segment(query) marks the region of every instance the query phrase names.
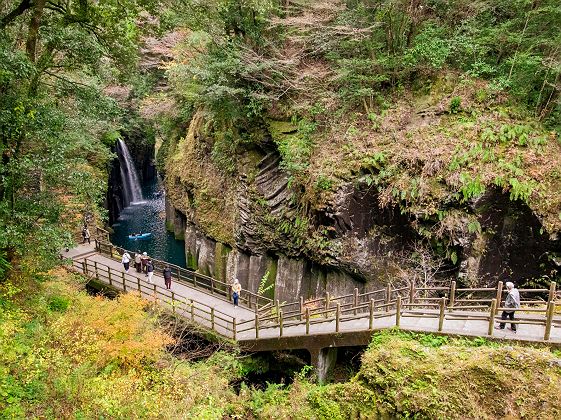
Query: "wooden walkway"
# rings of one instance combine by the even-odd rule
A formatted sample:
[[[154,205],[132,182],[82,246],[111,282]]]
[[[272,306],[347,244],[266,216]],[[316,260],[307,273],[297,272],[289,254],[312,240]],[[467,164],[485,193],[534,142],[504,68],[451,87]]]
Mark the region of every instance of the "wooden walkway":
[[[235,309],[230,300],[231,290],[228,284],[172,265],[173,272],[172,290],[165,289],[161,271],[165,263],[157,261],[153,284],[149,284],[143,273],[136,273],[133,267],[126,274],[118,256],[124,251],[106,242],[96,241],[96,245],[81,245],[61,255],[72,260],[74,269],[118,290],[136,293],[145,298],[154,300],[171,311],[223,336],[238,341],[243,348],[256,351],[307,349],[312,352],[331,347],[366,345],[374,331],[397,327],[405,330],[458,336],[479,337],[537,343],[547,343],[561,348],[561,317],[558,313],[561,305],[556,299],[555,283],[548,289],[520,289],[523,308],[516,312],[517,332],[495,329],[502,310],[500,303],[506,295],[501,283],[495,288],[457,289],[454,281],[449,287],[419,288],[385,289],[367,293],[332,297],[328,294],[316,299],[282,304],[250,292],[242,291],[241,306]]]

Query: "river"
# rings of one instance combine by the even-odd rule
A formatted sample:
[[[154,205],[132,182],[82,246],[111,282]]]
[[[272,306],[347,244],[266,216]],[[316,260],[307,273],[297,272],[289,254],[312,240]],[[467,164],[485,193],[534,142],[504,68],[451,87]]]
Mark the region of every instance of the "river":
[[[178,266],[186,267],[184,241],[176,240],[173,234],[167,231],[165,227],[165,198],[156,193],[162,189],[159,179],[155,178],[142,185],[142,201],[134,203],[122,211],[116,223],[112,225],[114,232],[111,236],[111,243],[135,252],[139,250],[154,258],[167,261]],[[138,232],[151,232],[152,236],[146,240],[130,240],[127,235]]]

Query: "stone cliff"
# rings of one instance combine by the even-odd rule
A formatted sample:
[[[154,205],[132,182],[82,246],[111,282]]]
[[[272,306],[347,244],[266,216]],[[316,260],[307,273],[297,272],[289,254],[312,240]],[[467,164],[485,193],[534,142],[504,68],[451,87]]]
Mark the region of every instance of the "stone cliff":
[[[301,296],[306,299],[329,292],[336,295],[350,293],[356,288],[361,292],[380,288],[389,282],[397,284],[413,280],[420,281],[456,278],[467,285],[492,285],[499,280],[513,279],[519,283],[545,276],[556,276],[559,262],[556,257],[561,250],[558,234],[545,232],[540,220],[528,205],[519,200],[513,200],[499,188],[489,188],[482,194],[461,204],[459,200],[449,197],[446,206],[447,230],[440,235],[441,241],[428,239],[422,228],[431,224],[435,230],[438,221],[424,219],[420,213],[407,213],[396,204],[384,205],[382,194],[369,180],[366,172],[360,171],[335,185],[331,192],[312,203],[305,188],[285,170],[270,126],[257,130],[262,140],[238,148],[233,159],[235,167],[225,171],[213,157],[218,135],[206,122],[204,112],[200,111],[192,119],[187,135],[169,145],[166,165],[167,215],[168,226],[177,237],[184,238],[188,265],[201,272],[227,281],[237,277],[244,288],[254,291],[272,284],[267,293],[281,301],[295,301]],[[448,253],[438,252],[442,243],[447,243]]]

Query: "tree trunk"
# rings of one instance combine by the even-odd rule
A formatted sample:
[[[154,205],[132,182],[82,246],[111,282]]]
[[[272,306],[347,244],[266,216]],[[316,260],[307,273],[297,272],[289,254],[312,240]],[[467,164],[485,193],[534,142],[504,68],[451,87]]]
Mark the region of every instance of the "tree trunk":
[[[30,22],[26,44],[26,52],[29,58],[34,63],[36,59],[36,49],[39,29],[46,0],[37,0],[34,8],[32,17]]]

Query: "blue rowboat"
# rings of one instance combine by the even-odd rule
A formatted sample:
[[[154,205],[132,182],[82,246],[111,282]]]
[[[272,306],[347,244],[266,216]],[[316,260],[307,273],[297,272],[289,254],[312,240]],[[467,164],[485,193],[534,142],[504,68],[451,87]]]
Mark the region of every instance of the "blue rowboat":
[[[153,234],[149,233],[144,233],[140,234],[128,235],[128,238],[132,240],[138,240],[147,239]]]

